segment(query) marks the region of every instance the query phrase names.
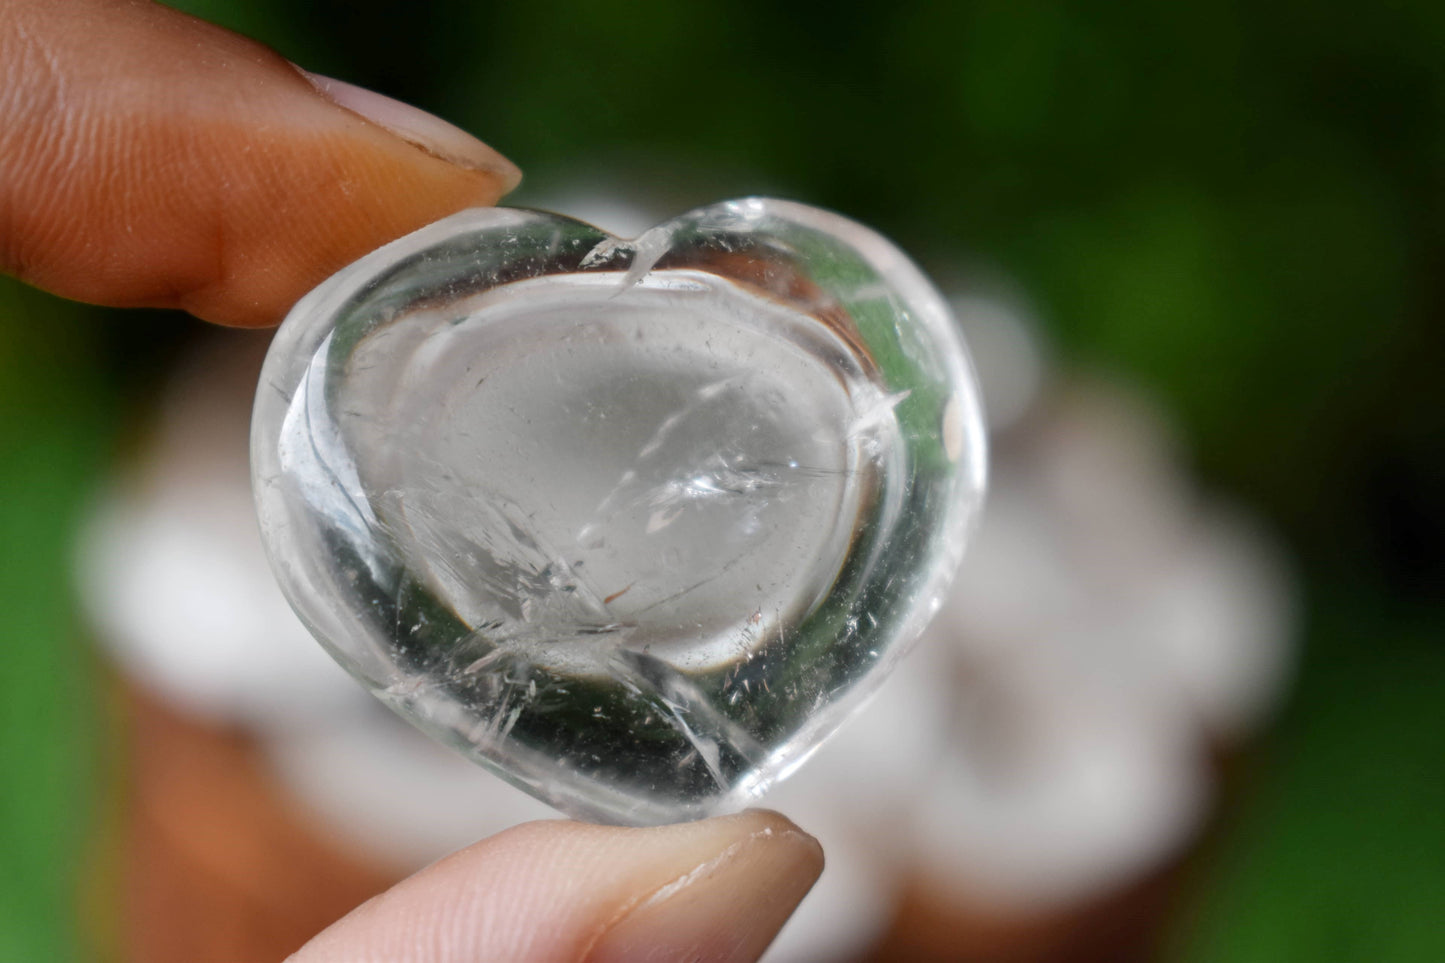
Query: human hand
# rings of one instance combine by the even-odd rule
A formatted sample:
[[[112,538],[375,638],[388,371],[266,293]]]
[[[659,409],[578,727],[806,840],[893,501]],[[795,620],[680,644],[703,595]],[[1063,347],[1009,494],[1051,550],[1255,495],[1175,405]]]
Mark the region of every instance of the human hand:
[[[272,52],[245,39],[144,0],[0,0],[0,269],[61,295],[102,304],[178,307],[218,323],[274,324],[301,295],[343,265],[402,234],[465,207],[493,203],[520,178],[516,168],[489,147],[429,115],[351,86],[308,76]],[[808,890],[823,866],[818,843],[776,813],[753,813],[655,829],[618,829],[551,820],[517,827],[450,856],[357,909],[297,952],[296,963],[384,961],[736,961],[757,959]]]

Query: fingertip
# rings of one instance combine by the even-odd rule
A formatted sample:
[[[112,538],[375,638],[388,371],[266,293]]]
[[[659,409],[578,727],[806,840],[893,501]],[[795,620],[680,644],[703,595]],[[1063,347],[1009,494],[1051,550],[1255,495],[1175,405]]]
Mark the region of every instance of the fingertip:
[[[496,959],[527,963],[531,961],[697,960],[721,963],[757,959],[820,874],[824,860],[817,841],[779,814],[760,810],[691,823],[643,829],[608,827],[561,821],[528,823],[495,836],[444,859],[368,903],[318,936],[295,957],[296,963],[375,959],[427,963]]]
[[[750,963],[761,956],[819,877],[823,867],[823,853],[818,841],[776,812],[758,810],[745,813],[715,827],[728,842],[717,854],[648,894],[608,927],[584,957],[586,963],[640,963],[688,960],[697,963]]]
[[[339,80],[298,68],[304,77],[324,96],[341,107],[362,116],[405,141],[449,163],[490,174],[497,179],[501,196],[509,193],[517,187],[523,177],[520,168],[490,146],[458,127],[434,115],[380,93]]]

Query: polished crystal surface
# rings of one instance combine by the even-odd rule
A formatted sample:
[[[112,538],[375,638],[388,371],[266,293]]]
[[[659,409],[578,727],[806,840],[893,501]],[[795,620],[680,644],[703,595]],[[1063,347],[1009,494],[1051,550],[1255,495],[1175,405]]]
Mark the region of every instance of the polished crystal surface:
[[[263,534],[283,589],[312,632],[343,665],[404,717],[571,816],[613,822],[652,823],[697,817],[747,804],[799,763],[871,692],[929,619],[958,561],[984,486],[983,437],[972,370],[945,305],[910,262],[880,236],[839,216],[791,202],[751,199],[704,207],[627,241],[561,215],[513,209],[470,210],[418,231],[348,267],[298,303],[276,338],[263,372],[253,423],[253,474]]]

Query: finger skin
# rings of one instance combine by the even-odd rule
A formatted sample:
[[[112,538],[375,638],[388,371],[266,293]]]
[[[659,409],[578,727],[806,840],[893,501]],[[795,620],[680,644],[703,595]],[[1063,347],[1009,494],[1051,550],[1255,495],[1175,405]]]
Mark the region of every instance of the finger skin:
[[[513,963],[610,963],[614,961],[687,960],[696,963],[737,963],[758,958],[822,870],[822,853],[816,841],[775,812],[753,811],[677,826],[631,829],[558,821],[523,824],[446,858],[358,908],[303,947],[289,963],[471,963],[488,959]]]
[[[469,168],[422,149],[325,97],[295,66],[259,44],[162,6],[139,0],[0,0],[0,269],[63,296],[107,305],[177,307],[212,321],[241,325],[274,324],[304,292],[362,253],[465,206],[493,204],[512,184],[505,172]]]

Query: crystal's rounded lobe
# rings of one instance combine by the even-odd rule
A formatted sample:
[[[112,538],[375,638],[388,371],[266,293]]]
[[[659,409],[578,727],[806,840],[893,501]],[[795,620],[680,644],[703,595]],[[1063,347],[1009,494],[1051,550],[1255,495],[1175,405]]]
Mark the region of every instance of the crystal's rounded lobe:
[[[305,298],[281,327],[264,369],[253,422],[253,472],[262,530],[281,584],[302,618],[336,658],[401,715],[572,816],[636,824],[693,818],[747,803],[797,764],[875,687],[929,618],[955,567],[983,490],[984,446],[974,378],[944,302],[894,246],[855,222],[781,200],[744,200],[698,209],[627,242],[560,215],[509,209],[467,210],[404,238],[345,269]]]

